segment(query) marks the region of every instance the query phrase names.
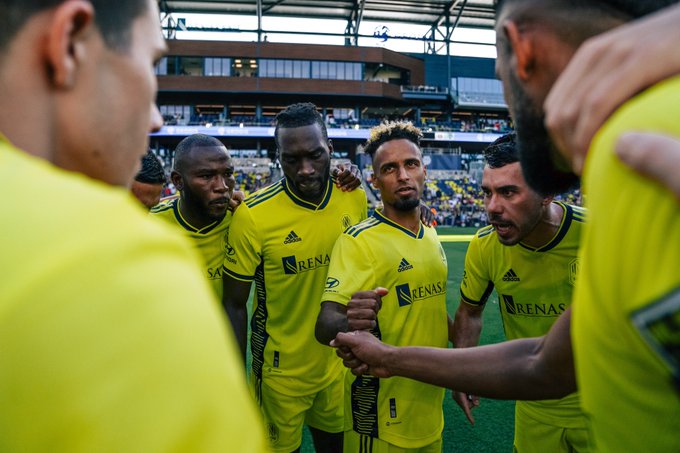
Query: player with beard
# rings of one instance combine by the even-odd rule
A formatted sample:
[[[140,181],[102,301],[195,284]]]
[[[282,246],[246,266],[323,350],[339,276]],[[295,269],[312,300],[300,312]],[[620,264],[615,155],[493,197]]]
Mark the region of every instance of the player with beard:
[[[578,266],[577,254],[585,212],[580,208],[553,201],[553,195],[541,195],[528,186],[522,175],[514,134],[507,134],[496,141],[484,150],[486,163],[481,184],[490,225],[479,230],[468,246],[461,288],[461,299],[454,321],[454,346],[469,347],[478,345],[482,326],[482,314],[488,298],[493,289],[497,291],[506,339],[527,338],[545,335],[555,321],[571,303],[576,270]],[[588,441],[586,420],[579,408],[579,397],[575,393],[559,400],[537,401],[518,401],[516,405],[514,450],[518,452],[587,452]],[[478,397],[454,391],[454,397],[470,421],[475,423],[470,410],[478,405]]]
[[[333,251],[321,307],[316,326],[316,336],[320,343],[328,345],[338,332],[365,329],[390,345],[447,347],[451,323],[446,306],[447,261],[435,231],[421,223],[419,206],[426,175],[420,147],[421,132],[410,123],[390,123],[373,128],[364,149],[372,158],[374,173],[374,186],[379,189],[384,207],[370,218],[346,230],[336,243]],[[420,452],[440,452],[442,447],[443,416],[442,411],[443,389],[404,378],[385,380],[370,376],[357,377],[347,373],[345,389],[345,452],[369,451],[382,452],[416,449]],[[382,303],[371,305],[371,294],[382,296]],[[373,292],[369,289],[383,287]]]
[[[577,380],[595,451],[639,451],[676,452],[680,450],[680,417],[678,342],[680,303],[680,213],[674,193],[625,167],[617,158],[614,149],[620,136],[630,130],[680,136],[680,77],[663,80],[618,108],[594,136],[584,165],[575,169],[582,174],[589,207],[589,217],[582,240],[579,271],[575,290],[573,325],[570,307],[555,323],[546,337],[518,340],[483,347],[449,350],[426,348],[394,348],[382,344],[367,333],[339,334],[335,341],[339,354],[355,373],[369,372],[378,376],[400,375],[485,396],[518,399],[540,399],[561,397],[575,389]],[[498,72],[505,85],[508,104],[514,118],[531,110],[542,123],[541,104],[580,44],[587,39],[676,2],[609,0],[586,2],[563,0],[504,0],[497,8]],[[559,191],[576,177],[568,173],[578,161],[578,150],[547,154],[545,131],[516,120],[521,159],[527,181],[543,192]]]
[[[314,325],[325,281],[333,245],[345,228],[366,218],[367,202],[364,190],[344,191],[335,186],[338,180],[331,175],[332,146],[323,119],[312,103],[290,105],[276,117],[275,136],[278,156],[284,176],[280,181],[249,196],[234,214],[224,264],[224,285],[225,305],[245,357],[247,334],[247,302],[253,280],[257,286],[251,323],[252,384],[263,413],[272,448],[281,452],[297,451],[301,444],[303,424],[308,424],[317,452],[342,452],[344,370],[331,349],[316,342],[314,335]]]
[[[231,158],[225,146],[216,138],[201,134],[196,134],[183,139],[176,148],[171,179],[180,195],[164,200],[150,211],[153,216],[160,217],[181,229],[192,241],[204,260],[203,274],[210,282],[213,289],[221,301],[223,292],[222,275],[227,232],[233,215],[228,211],[235,185],[234,168]]]

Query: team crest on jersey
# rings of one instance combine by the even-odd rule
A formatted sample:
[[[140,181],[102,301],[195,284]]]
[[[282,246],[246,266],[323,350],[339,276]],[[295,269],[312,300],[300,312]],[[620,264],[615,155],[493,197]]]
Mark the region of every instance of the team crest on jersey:
[[[342,218],[342,223],[343,229],[346,229],[352,225],[352,223],[351,219],[349,215],[345,214]]]
[[[678,333],[680,329],[680,287],[673,290],[659,300],[632,313],[631,318],[633,324],[646,342],[668,368],[672,375],[677,392],[680,392],[680,337]]]
[[[295,232],[291,230],[291,231],[285,239],[283,244],[290,244],[298,242],[301,242],[302,240]]]
[[[572,286],[575,285],[578,273],[579,266],[579,262],[578,258],[574,258],[569,264],[569,282]]]

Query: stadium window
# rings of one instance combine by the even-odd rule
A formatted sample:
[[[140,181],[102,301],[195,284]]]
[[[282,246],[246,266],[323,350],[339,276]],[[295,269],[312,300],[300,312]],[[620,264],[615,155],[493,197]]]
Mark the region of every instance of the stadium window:
[[[337,74],[337,63],[335,62],[328,62],[328,78],[331,79],[338,79]]]
[[[320,78],[320,62],[318,61],[312,61],[311,64],[311,76],[310,78],[316,79]]]
[[[155,71],[156,75],[167,75],[168,58],[166,57],[162,57],[156,66]]]
[[[320,64],[319,69],[319,78],[324,79],[328,79],[329,72],[328,65],[329,67],[329,62],[325,61],[321,61]]]
[[[283,77],[288,78],[292,78],[293,76],[293,61],[291,60],[285,60],[284,63],[284,68]]]

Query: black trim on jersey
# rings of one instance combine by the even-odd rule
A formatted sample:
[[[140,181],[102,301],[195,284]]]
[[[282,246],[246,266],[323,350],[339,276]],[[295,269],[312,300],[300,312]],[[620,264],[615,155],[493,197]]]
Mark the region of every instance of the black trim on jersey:
[[[178,199],[173,200],[172,205],[174,214],[177,221],[182,227],[188,231],[195,233],[204,234],[208,233],[218,226],[224,219],[219,220],[212,223],[201,229],[199,229],[191,225],[182,218],[179,208],[180,198],[176,198]],[[224,216],[229,215],[228,211]]]
[[[256,192],[249,197],[244,200],[244,204],[251,208],[273,197],[279,193],[284,190],[282,180],[281,180],[268,187]]]
[[[383,215],[377,210],[376,210],[372,216],[381,222],[391,226],[399,230],[416,239],[422,239],[424,236],[424,229],[422,223],[419,224],[419,230],[417,234],[415,234],[411,231],[396,223],[392,221]]]
[[[368,436],[364,435],[360,435],[360,440],[359,453],[373,453],[373,439],[375,438]]]
[[[483,227],[477,231],[477,236],[478,238],[482,238],[494,232],[495,230],[493,226],[492,225],[488,225],[488,226]]]
[[[379,438],[379,421],[378,406],[380,379],[372,376],[364,375],[356,377],[351,386],[352,429],[357,433],[376,438]],[[377,319],[375,328],[371,329],[371,333],[379,339],[382,338],[378,320]]]
[[[267,298],[265,286],[264,261],[261,261],[256,270],[255,276],[257,305],[252,315],[251,322],[251,341],[252,368],[253,374],[257,380],[257,401],[261,403],[261,391],[262,373],[264,362],[264,352],[269,335],[266,329],[268,319]]]
[[[555,237],[546,245],[542,247],[538,248],[531,247],[521,242],[520,241],[519,245],[526,249],[537,252],[546,252],[552,249],[557,246],[568,232],[572,222],[573,216],[573,211],[571,206],[565,204],[560,202],[555,201],[555,203],[562,207],[564,211],[562,223],[560,229]]]
[[[356,237],[362,232],[380,224],[380,221],[372,217],[370,217],[355,225],[348,227],[343,234],[347,234],[353,237]]]
[[[476,306],[480,306],[485,305],[488,299],[494,288],[493,282],[489,282],[482,296],[478,302],[469,298],[463,293],[462,289],[460,290],[460,294],[463,301],[471,305]]]
[[[223,264],[223,272],[230,276],[230,277],[234,278],[238,280],[252,282],[255,278],[255,276],[248,276],[239,274],[235,272],[231,271],[225,266]]]
[[[296,195],[294,193],[290,187],[288,180],[284,177],[282,180],[284,189],[285,192],[294,203],[304,208],[316,211],[316,210],[320,210],[325,208],[330,200],[333,188],[333,182],[331,177],[329,176],[326,187],[324,195],[321,201],[318,205],[302,199]]]

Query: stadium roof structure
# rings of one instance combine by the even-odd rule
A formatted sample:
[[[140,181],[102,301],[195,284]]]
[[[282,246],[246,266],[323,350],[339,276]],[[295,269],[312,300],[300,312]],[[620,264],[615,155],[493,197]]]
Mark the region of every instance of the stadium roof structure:
[[[458,26],[462,27],[484,29],[493,29],[495,22],[494,0],[160,0],[161,10],[165,18],[180,13],[203,13],[257,16],[259,25],[263,16],[282,17],[298,17],[342,20],[346,22],[345,41],[346,45],[356,45],[360,36],[358,27],[362,21],[383,22],[399,22],[430,26],[429,31],[423,38],[432,41],[433,53],[435,43],[450,43],[453,30]],[[174,24],[170,20],[170,26],[166,25],[167,36],[171,38]],[[258,36],[265,32],[258,26]]]

